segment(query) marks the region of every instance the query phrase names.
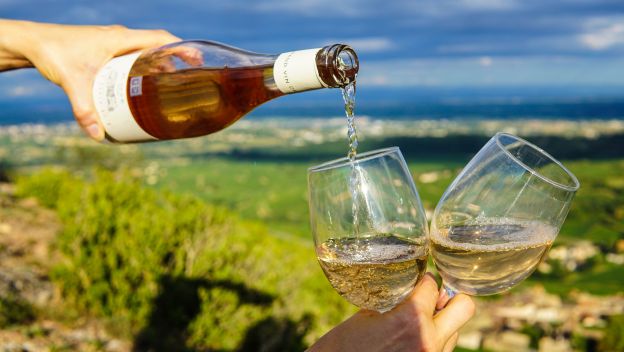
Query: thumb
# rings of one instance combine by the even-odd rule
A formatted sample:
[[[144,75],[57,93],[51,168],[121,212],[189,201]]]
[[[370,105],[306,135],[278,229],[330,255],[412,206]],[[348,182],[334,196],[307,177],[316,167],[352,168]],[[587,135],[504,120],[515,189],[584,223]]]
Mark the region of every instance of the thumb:
[[[66,81],[63,87],[69,99],[72,106],[72,110],[76,120],[85,133],[91,138],[97,141],[102,141],[104,138],[104,129],[95,108],[92,95],[93,78],[81,77]]]
[[[454,298],[449,301],[445,308],[438,312],[434,319],[435,324],[438,335],[441,339],[442,345],[452,337],[454,333],[460,329],[475,313],[475,305],[473,300],[468,295],[462,294],[457,294]]]

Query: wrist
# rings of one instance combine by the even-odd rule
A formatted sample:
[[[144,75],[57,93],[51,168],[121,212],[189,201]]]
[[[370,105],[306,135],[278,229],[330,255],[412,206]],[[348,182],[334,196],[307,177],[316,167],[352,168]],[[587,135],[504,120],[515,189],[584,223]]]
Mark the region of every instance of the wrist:
[[[377,351],[381,350],[377,344],[370,341],[371,333],[371,328],[376,330],[375,324],[371,325],[370,317],[379,314],[361,310],[332,329],[324,335],[305,352],[361,351]]]
[[[34,23],[26,21],[4,20],[0,19],[0,33],[3,33],[0,37],[0,71],[29,67],[34,67],[29,58],[29,51],[35,47],[35,41],[33,35],[34,27]]]

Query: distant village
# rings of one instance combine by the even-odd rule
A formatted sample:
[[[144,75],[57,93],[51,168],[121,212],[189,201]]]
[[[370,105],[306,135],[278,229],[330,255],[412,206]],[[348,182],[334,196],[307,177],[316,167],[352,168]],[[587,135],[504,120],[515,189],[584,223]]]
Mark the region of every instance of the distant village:
[[[478,313],[461,332],[458,345],[470,349],[482,348],[489,351],[546,352],[573,352],[572,340],[573,336],[582,336],[585,340],[586,348],[591,351],[591,346],[596,346],[603,336],[603,331],[596,329],[605,327],[609,317],[624,314],[624,292],[614,296],[595,296],[580,292],[572,293],[564,302],[559,296],[547,293],[542,287],[536,286],[524,291],[506,295],[501,300],[478,302]],[[535,341],[531,341],[531,336],[527,329],[539,329],[544,336]]]
[[[174,144],[123,145],[117,147],[125,154],[147,149],[150,154],[170,157],[191,153],[227,152],[233,149],[276,148],[301,147],[345,140],[346,132],[345,117],[321,118],[251,118],[247,117],[237,122],[230,127],[209,137],[181,140]],[[535,135],[547,136],[551,135],[569,138],[578,137],[593,139],[611,135],[624,134],[624,120],[577,120],[505,119],[495,120],[467,119],[405,120],[377,119],[365,116],[357,116],[356,121],[358,138],[364,141],[369,138],[412,137],[434,137],[441,138],[451,135],[475,135],[492,136],[497,132],[502,131],[528,137]],[[21,148],[19,164],[31,162],[48,157],[55,152],[50,143],[58,147],[87,146],[95,145],[92,141],[83,137],[76,124],[71,122],[52,125],[38,124],[28,124],[0,126],[0,159],[11,159],[16,148]]]
[[[603,336],[601,328],[605,328],[610,317],[624,314],[624,292],[610,296],[597,296],[582,292],[582,287],[565,298],[546,292],[542,286],[535,286],[525,290],[504,295],[498,300],[478,300],[477,316],[462,330],[458,345],[470,349],[483,349],[488,351],[547,352],[573,352],[572,338],[583,337],[585,346],[584,350],[594,350]],[[537,270],[541,273],[547,274],[551,273],[555,264],[570,272],[585,265],[594,257],[600,253],[600,249],[589,241],[580,241],[571,245],[562,245],[552,248],[548,254],[548,259],[541,263]],[[616,247],[617,253],[606,253],[605,260],[618,265],[624,265],[624,240],[618,240]],[[544,335],[533,341],[531,333]]]

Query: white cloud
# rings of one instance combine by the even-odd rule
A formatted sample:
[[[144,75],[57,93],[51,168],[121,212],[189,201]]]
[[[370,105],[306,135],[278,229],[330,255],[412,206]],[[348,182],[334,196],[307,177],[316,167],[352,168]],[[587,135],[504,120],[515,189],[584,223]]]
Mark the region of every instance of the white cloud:
[[[7,95],[11,97],[16,97],[33,96],[36,91],[35,87],[29,86],[25,86],[20,85],[8,88],[7,89]]]
[[[69,16],[82,22],[98,22],[102,19],[99,13],[96,9],[90,7],[82,6],[76,6],[71,8],[68,12]]]
[[[492,65],[493,63],[493,61],[491,57],[487,56],[480,57],[478,61],[480,65],[484,67],[488,67]]]
[[[58,95],[61,89],[45,79],[36,71],[31,69],[29,70],[17,70],[4,73],[0,76],[0,96],[12,98],[37,97],[48,97]]]
[[[380,74],[376,74],[372,76],[366,76],[358,78],[358,83],[361,84],[375,86],[388,86],[392,83],[387,75]]]
[[[458,44],[445,44],[439,45],[436,49],[437,52],[441,54],[470,54],[474,55],[482,52],[493,51],[501,48],[494,43],[462,43]]]
[[[85,6],[81,5],[74,6],[62,13],[59,20],[79,24],[106,24],[116,22],[114,17],[111,15],[111,11],[98,7],[100,3],[96,3]]]
[[[20,1],[18,0],[0,0],[0,8],[2,7],[6,7],[20,4]],[[7,18],[6,16],[5,18]]]
[[[479,10],[507,10],[515,8],[518,5],[516,1],[512,0],[463,0],[460,2],[464,8]]]
[[[503,12],[507,12],[511,10],[516,10],[527,5],[519,0],[424,0],[422,1],[405,1],[393,3],[398,20],[414,23],[425,18],[441,18],[446,20],[458,18],[461,22],[465,16],[476,12],[492,13]]]
[[[4,87],[4,95],[10,97],[14,98],[29,97],[40,97],[48,95],[56,92],[58,88],[46,82],[37,83],[23,84],[13,85]]]
[[[588,21],[585,26],[587,30],[586,32],[578,37],[579,41],[585,46],[596,51],[608,49],[614,46],[624,44],[624,17],[615,17],[611,18],[594,18]]]
[[[413,20],[418,20],[427,17],[441,17],[445,18],[466,12],[475,11],[492,12],[514,10],[524,6],[524,2],[517,0],[403,0],[399,1],[377,0],[294,0],[288,1],[278,0],[247,1],[243,0],[228,0],[230,1],[215,2],[215,6],[223,8],[235,9],[237,8],[259,12],[279,14],[286,16],[294,14],[309,17],[324,16],[354,18],[369,16],[390,15],[398,21],[402,18],[409,17]],[[181,0],[194,5],[199,4],[204,7],[205,1],[193,0]]]
[[[313,16],[324,15],[329,12],[333,15],[339,15],[349,17],[359,17],[369,12],[368,7],[358,4],[357,0],[343,0],[339,1],[331,0],[303,0],[293,1],[273,0],[257,1],[249,8],[259,11],[267,12],[294,13],[302,15]]]

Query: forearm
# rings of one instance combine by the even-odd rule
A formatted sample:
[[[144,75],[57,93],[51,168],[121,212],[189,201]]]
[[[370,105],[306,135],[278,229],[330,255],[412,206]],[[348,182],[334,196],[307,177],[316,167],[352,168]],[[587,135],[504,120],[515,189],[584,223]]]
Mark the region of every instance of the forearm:
[[[0,19],[0,71],[5,71],[22,68],[34,67],[26,55],[27,48],[32,48],[35,44],[32,39],[33,22],[10,20]]]

